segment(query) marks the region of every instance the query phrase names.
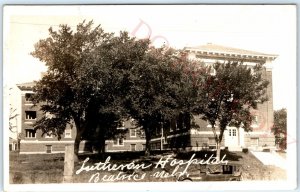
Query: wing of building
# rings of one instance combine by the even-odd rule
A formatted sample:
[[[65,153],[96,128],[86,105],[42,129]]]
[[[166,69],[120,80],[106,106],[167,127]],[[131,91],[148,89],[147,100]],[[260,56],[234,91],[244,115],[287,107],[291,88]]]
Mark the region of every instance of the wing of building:
[[[66,144],[74,143],[76,131],[71,125],[67,125],[67,126],[59,141],[57,137],[50,134],[45,134],[40,130],[35,130],[33,126],[37,119],[41,118],[44,114],[40,109],[40,105],[34,105],[32,101],[34,82],[24,83],[16,85],[20,90],[21,104],[20,108],[21,133],[20,150],[20,154],[55,153],[64,153]],[[140,151],[144,150],[145,146],[145,140],[140,133],[140,129],[135,126],[132,121],[126,121],[120,125],[119,129],[126,130],[124,135],[117,136],[112,140],[107,140],[105,143],[105,149],[107,152],[122,151]],[[97,152],[97,148],[95,146],[98,142],[94,140],[84,140],[84,137],[80,144],[79,152]]]
[[[258,109],[251,111],[255,118],[252,127],[253,131],[249,132],[245,132],[243,128],[233,127],[229,127],[225,130],[223,139],[221,144],[221,148],[227,148],[234,151],[241,150],[244,148],[248,148],[254,150],[262,150],[265,148],[275,149],[275,138],[271,130],[273,123],[273,102],[272,79],[272,61],[276,59],[278,55],[268,54],[218,45],[209,43],[205,45],[193,47],[185,47],[184,50],[187,54],[188,58],[192,60],[196,60],[207,65],[211,65],[217,62],[222,63],[226,61],[242,61],[244,65],[252,67],[259,63],[263,65],[263,78],[267,79],[270,82],[267,89],[268,100],[262,104],[259,104]],[[185,117],[183,113],[183,117],[179,117],[170,124],[170,129],[158,130],[151,142],[152,148],[155,149],[185,149],[192,150],[215,149],[216,146],[214,136],[210,125],[198,116],[194,116],[189,129],[181,119]]]

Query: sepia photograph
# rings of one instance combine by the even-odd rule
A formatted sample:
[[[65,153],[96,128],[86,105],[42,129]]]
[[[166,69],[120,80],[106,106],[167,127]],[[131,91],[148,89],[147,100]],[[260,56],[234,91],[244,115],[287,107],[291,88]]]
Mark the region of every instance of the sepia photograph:
[[[179,189],[220,190],[278,189],[293,189],[297,187],[296,123],[296,5],[26,5],[6,5],[3,9],[3,100],[4,182],[6,191],[70,191],[129,190],[136,187],[142,191]]]

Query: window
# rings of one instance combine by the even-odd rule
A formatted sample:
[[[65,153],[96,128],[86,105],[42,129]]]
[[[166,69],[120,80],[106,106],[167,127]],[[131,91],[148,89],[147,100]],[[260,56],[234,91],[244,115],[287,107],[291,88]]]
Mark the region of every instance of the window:
[[[235,129],[230,129],[228,130],[229,136],[236,136],[237,132],[237,130]]]
[[[176,119],[172,119],[171,122],[170,132],[175,131],[173,130],[177,130],[177,124]]]
[[[132,151],[136,151],[136,144],[131,144],[130,149]]]
[[[26,138],[35,138],[36,136],[36,131],[33,129],[26,129],[25,132]]]
[[[51,153],[52,151],[52,145],[46,145],[46,153]]]
[[[113,145],[118,145],[118,139],[117,138],[113,140]]]
[[[25,101],[28,102],[32,102],[33,100],[33,94],[31,93],[26,93],[25,96]]]
[[[253,118],[252,124],[254,125],[258,125],[258,118],[259,120],[258,115],[255,115]]]
[[[136,129],[130,129],[130,137],[136,137]]]
[[[232,136],[236,136],[236,129],[233,129],[232,132]]]
[[[25,119],[28,120],[32,120],[36,119],[36,111],[25,111]]]
[[[251,146],[258,146],[259,138],[251,138],[250,141]]]
[[[119,138],[119,145],[124,145],[124,139],[123,138]]]
[[[124,146],[124,138],[117,138],[113,140],[113,145],[118,146]]]
[[[72,138],[71,131],[71,129],[66,129],[65,132],[65,138]]]

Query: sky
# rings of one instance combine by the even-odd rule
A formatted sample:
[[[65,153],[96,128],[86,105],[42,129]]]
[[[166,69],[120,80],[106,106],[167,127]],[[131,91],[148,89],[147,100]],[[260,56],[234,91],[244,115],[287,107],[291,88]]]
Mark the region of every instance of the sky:
[[[96,26],[100,24],[105,31],[118,33],[123,30],[138,38],[144,38],[149,37],[156,46],[164,44],[180,49],[186,46],[196,46],[208,43],[279,55],[273,63],[273,93],[274,109],[286,108],[293,100],[289,99],[296,89],[296,7],[291,5],[207,5],[147,6],[128,5],[120,6],[113,5],[105,6],[96,6],[8,6],[4,7],[3,33],[4,37],[3,52],[4,87],[9,87],[18,83],[28,82],[39,79],[42,71],[46,71],[45,65],[30,55],[34,48],[34,44],[40,40],[48,37],[49,26],[58,29],[59,24],[67,24],[74,29],[79,22],[93,20]]]

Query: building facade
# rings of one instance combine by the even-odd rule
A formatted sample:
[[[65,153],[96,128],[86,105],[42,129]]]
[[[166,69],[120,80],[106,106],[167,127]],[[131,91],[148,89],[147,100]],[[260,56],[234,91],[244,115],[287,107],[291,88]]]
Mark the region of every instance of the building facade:
[[[117,135],[114,139],[105,141],[105,151],[108,152],[113,152],[120,151],[118,152],[125,151],[144,151],[145,149],[145,143],[146,143],[143,132],[140,128],[136,126],[133,119],[129,120],[126,120],[122,122],[120,127],[116,129],[121,129],[125,130],[125,134],[121,134]]]
[[[20,154],[57,153],[64,153],[66,144],[73,144],[76,135],[76,130],[72,128],[72,125],[68,124],[60,140],[59,141],[57,137],[50,134],[45,134],[40,130],[35,130],[33,126],[37,119],[41,118],[44,114],[40,109],[38,105],[34,105],[32,101],[33,91],[34,82],[19,84],[17,86],[20,90],[21,103],[20,110],[20,117],[19,115],[21,129],[20,130],[21,134],[20,149]],[[105,141],[105,149],[107,152],[122,151],[139,151],[145,149],[145,139],[141,135],[139,129],[135,127],[132,121],[126,121],[117,129],[124,129],[125,134],[120,135],[115,137],[114,139]],[[79,152],[96,152],[97,150],[94,146],[94,141],[82,140],[79,148]]]
[[[254,150],[262,150],[266,148],[275,148],[275,138],[271,130],[273,123],[273,102],[272,79],[272,61],[276,59],[277,55],[267,54],[246,50],[216,45],[210,43],[205,45],[194,47],[185,47],[185,51],[187,54],[189,59],[201,62],[208,66],[218,62],[222,63],[226,61],[241,61],[245,65],[250,68],[259,63],[264,65],[262,73],[263,78],[269,81],[267,92],[268,101],[258,105],[257,110],[252,110],[252,114],[254,115],[254,122],[251,124],[253,131],[246,132],[243,128],[233,127],[229,127],[225,130],[223,139],[221,143],[221,148],[228,148],[229,150],[236,151],[242,150],[242,148],[248,148]],[[210,125],[198,116],[194,116],[191,120],[190,130],[184,123],[184,121],[176,120],[170,125],[170,130],[166,129],[162,131],[157,131],[152,140],[151,145],[153,149],[181,149],[183,148],[191,150],[215,149],[216,145],[213,133]]]

